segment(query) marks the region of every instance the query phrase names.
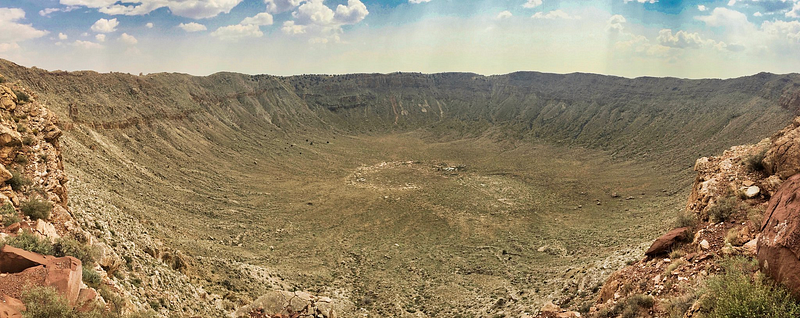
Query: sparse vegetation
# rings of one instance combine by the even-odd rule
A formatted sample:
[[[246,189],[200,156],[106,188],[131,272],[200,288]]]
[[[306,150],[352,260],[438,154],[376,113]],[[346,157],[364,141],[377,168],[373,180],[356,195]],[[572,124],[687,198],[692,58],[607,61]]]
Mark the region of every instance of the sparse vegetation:
[[[40,238],[33,234],[27,231],[23,231],[23,233],[7,241],[7,244],[19,248],[29,251],[41,254],[48,255],[53,255],[55,250],[53,244],[47,240]]]
[[[20,219],[17,215],[14,207],[11,203],[6,203],[0,207],[0,215],[2,215],[3,223],[4,226],[9,226],[20,221]]]
[[[758,317],[783,318],[796,317],[800,316],[800,306],[783,287],[779,286],[759,272],[756,260],[741,257],[726,259],[722,265],[724,272],[708,280],[707,288],[701,299],[703,317],[712,318],[735,318]]]
[[[14,161],[16,163],[22,165],[26,165],[29,163],[28,159],[26,155],[22,153],[19,153],[15,156]]]
[[[698,225],[699,221],[695,213],[691,211],[683,210],[678,213],[675,223],[675,228],[684,227],[689,227],[693,228]]]
[[[695,302],[697,298],[696,294],[691,292],[684,295],[677,297],[672,298],[666,301],[666,311],[670,318],[682,318]]]
[[[49,218],[53,208],[53,204],[48,201],[36,197],[24,202],[20,205],[20,209],[24,215],[28,216],[33,220],[43,219],[45,220]]]
[[[95,249],[85,244],[79,242],[73,239],[67,238],[58,239],[54,245],[54,255],[59,257],[66,256],[71,256],[81,260],[85,267],[91,266],[99,256],[99,252]]]
[[[710,221],[715,223],[728,221],[733,214],[734,214],[737,207],[737,199],[734,197],[726,197],[720,199],[715,205],[710,208],[708,213]]]
[[[664,272],[664,276],[669,276],[673,271],[679,267],[684,265],[688,263],[685,260],[681,259],[675,259],[677,260],[672,260],[672,264],[668,265]]]
[[[151,311],[134,313],[122,315],[117,311],[108,311],[101,306],[95,306],[86,312],[81,312],[71,307],[66,299],[62,296],[52,287],[34,287],[24,291],[22,295],[22,300],[26,307],[26,311],[23,312],[23,317],[28,318],[50,318],[54,317],[65,318],[136,318],[155,317],[155,313]],[[107,292],[106,289],[100,289],[106,300],[110,298],[113,293]],[[108,294],[109,298],[105,297]]]
[[[17,90],[13,90],[14,94],[17,96],[17,100],[21,103],[25,103],[30,102],[30,96],[26,93],[22,91]]]
[[[29,135],[27,135],[23,137],[22,140],[23,145],[29,146],[34,144],[36,139]]]
[[[22,188],[31,184],[32,184],[31,180],[22,175],[20,171],[14,170],[9,171],[12,173],[12,178],[7,181],[6,182],[11,186],[14,191],[18,191],[22,190]]]
[[[743,163],[748,171],[753,172],[761,172],[765,170],[765,167],[763,163],[763,159],[765,158],[766,153],[768,149],[765,148],[757,153],[750,155],[743,159]]]
[[[88,266],[82,266],[82,276],[83,282],[87,284],[90,287],[94,288],[98,288],[102,281],[101,276],[93,269]]]

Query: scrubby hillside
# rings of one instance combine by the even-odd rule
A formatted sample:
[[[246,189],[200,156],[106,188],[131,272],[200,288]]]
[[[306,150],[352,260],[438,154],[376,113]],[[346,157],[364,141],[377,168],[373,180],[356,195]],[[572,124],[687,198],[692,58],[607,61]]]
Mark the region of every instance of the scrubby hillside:
[[[49,72],[0,60],[0,73],[37,93],[37,102],[59,116],[65,169],[69,176],[70,209],[79,225],[115,251],[126,264],[124,275],[109,278],[136,304],[160,313],[211,316],[232,313],[260,297],[301,290],[329,298],[345,316],[361,313],[371,316],[474,316],[534,314],[546,302],[587,309],[609,275],[629,261],[637,260],[655,235],[670,227],[676,211],[684,207],[693,159],[738,144],[757,142],[788,122],[798,107],[798,76],[763,74],[733,80],[628,79],[585,74],[562,75],[523,73],[487,77],[471,74],[375,74],[279,77],[221,73],[205,77],[171,74],[132,75],[85,72]]]

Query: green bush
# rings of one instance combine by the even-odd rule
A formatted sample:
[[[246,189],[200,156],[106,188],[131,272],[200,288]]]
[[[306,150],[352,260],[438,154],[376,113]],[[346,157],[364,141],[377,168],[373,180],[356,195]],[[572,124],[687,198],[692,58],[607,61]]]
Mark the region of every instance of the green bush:
[[[622,312],[622,318],[633,318],[642,316],[638,313],[642,310],[652,308],[654,305],[655,301],[653,297],[641,294],[636,294],[631,296],[627,299],[625,308]]]
[[[12,175],[12,178],[5,182],[10,185],[14,191],[19,191],[25,186],[32,184],[31,180],[22,175],[20,171],[15,170],[11,170],[13,171],[10,171]]]
[[[70,306],[68,301],[63,297],[52,287],[35,287],[24,291],[22,294],[22,300],[26,307],[26,311],[24,313],[24,317],[29,318],[40,318],[61,317],[68,318],[77,317],[75,313]]]
[[[670,318],[680,318],[684,317],[685,313],[689,310],[696,300],[696,295],[693,293],[689,293],[682,296],[669,299],[666,303],[666,310]]]
[[[697,226],[699,222],[698,218],[693,212],[689,211],[682,211],[678,213],[677,218],[675,222],[675,228],[685,227],[689,227],[693,228]]]
[[[758,271],[757,261],[741,257],[726,259],[722,265],[724,272],[708,280],[707,288],[701,301],[703,317],[714,318],[733,318],[758,317],[779,318],[800,317],[800,306],[784,288],[775,284]]]
[[[22,142],[24,145],[29,146],[34,144],[35,143],[35,139],[31,136],[28,135],[28,136],[23,137]]]
[[[52,244],[47,239],[42,239],[31,233],[25,230],[23,233],[14,238],[11,239],[6,243],[12,246],[36,253],[48,255],[54,255],[54,248]]]
[[[84,267],[91,267],[92,265],[99,256],[99,252],[90,246],[79,242],[73,239],[67,238],[58,239],[54,245],[54,255],[59,257],[70,256],[80,259]]]
[[[765,170],[765,167],[763,163],[763,158],[764,160],[767,150],[768,149],[764,149],[757,153],[744,158],[743,163],[749,172],[760,172]]]
[[[24,215],[29,216],[32,220],[43,219],[48,219],[53,209],[53,205],[48,201],[41,200],[40,198],[34,198],[30,200],[25,202],[20,205],[20,209]]]
[[[721,199],[713,206],[709,210],[709,219],[715,223],[728,221],[735,212],[737,205],[737,199],[734,197],[726,197]]]
[[[26,93],[22,91],[13,90],[14,94],[17,96],[17,100],[21,103],[25,103],[30,102],[30,96]]]
[[[7,227],[13,224],[21,221],[21,220],[18,216],[14,215],[4,215],[3,218],[3,225]]]
[[[100,284],[101,284],[102,280],[101,276],[93,269],[87,266],[82,266],[82,278],[83,282],[87,284],[90,287],[95,288],[99,288]]]

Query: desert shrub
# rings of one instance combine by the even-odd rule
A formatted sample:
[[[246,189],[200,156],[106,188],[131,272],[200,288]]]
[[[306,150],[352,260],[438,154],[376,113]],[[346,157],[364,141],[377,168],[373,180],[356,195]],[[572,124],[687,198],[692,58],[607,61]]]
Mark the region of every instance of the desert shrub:
[[[644,309],[648,309],[653,307],[655,302],[653,297],[641,294],[635,294],[627,299],[625,308],[622,313],[622,318],[631,318],[640,317],[639,312]]]
[[[682,211],[678,213],[675,223],[675,228],[686,227],[690,227],[694,228],[698,225],[699,221],[695,213],[691,211]]]
[[[0,214],[5,215],[12,215],[16,214],[16,211],[14,207],[11,203],[7,202],[2,206],[0,208]]]
[[[680,249],[673,249],[669,254],[669,258],[675,260],[679,259],[685,255],[686,254],[685,251],[684,251]]]
[[[740,246],[747,242],[742,240],[744,239],[739,237],[739,228],[731,228],[726,234],[724,238],[724,242],[730,244],[734,246]]]
[[[708,280],[701,308],[704,317],[713,318],[729,318],[762,317],[779,318],[800,317],[800,306],[783,287],[777,285],[758,271],[757,261],[741,257],[726,259],[722,265],[724,272]]]
[[[9,245],[29,251],[41,254],[50,255],[54,255],[54,248],[52,244],[48,240],[40,238],[33,234],[25,230],[23,233],[7,241]]]
[[[23,292],[22,296],[22,300],[26,307],[26,311],[24,313],[24,317],[29,318],[38,318],[61,317],[70,318],[76,316],[69,304],[69,302],[63,297],[52,287],[34,287]]]
[[[43,200],[39,198],[34,198],[30,200],[25,202],[20,205],[20,209],[23,213],[25,215],[29,217],[33,220],[42,219],[47,219],[49,218],[53,208],[53,204],[48,201]]]
[[[82,276],[83,282],[87,284],[90,287],[97,288],[101,285],[102,279],[98,272],[91,268],[87,266],[82,266]]]
[[[31,180],[22,175],[20,171],[15,170],[11,170],[13,171],[10,171],[12,175],[12,178],[5,182],[10,185],[14,191],[18,191],[22,189],[24,186],[28,186],[32,183]]]
[[[14,215],[4,215],[3,218],[3,225],[7,227],[13,224],[21,221],[21,220],[18,216]]]
[[[30,96],[26,93],[22,91],[13,90],[14,94],[17,96],[17,100],[22,103],[25,103],[30,102]]]
[[[22,165],[27,165],[29,162],[28,157],[21,153],[19,153],[15,156],[14,161],[16,163]]]
[[[756,230],[758,231],[763,221],[763,214],[764,212],[757,208],[752,208],[747,211],[748,220],[751,221]]]
[[[682,318],[695,302],[696,300],[696,296],[694,293],[690,293],[679,297],[672,298],[666,301],[665,307],[666,311],[670,318]]]
[[[765,167],[763,163],[763,158],[764,160],[767,150],[768,149],[764,149],[759,152],[746,157],[743,159],[743,163],[748,171],[753,172],[760,172],[765,170]]]
[[[713,206],[709,210],[709,219],[715,223],[728,221],[734,213],[737,206],[737,199],[734,197],[726,197],[721,199]]]
[[[678,260],[673,260],[671,264],[667,266],[665,270],[663,275],[665,276],[669,276],[672,272],[673,271],[679,267],[684,265],[688,263],[686,261],[681,259],[676,259]]]
[[[22,143],[27,146],[33,145],[35,143],[35,139],[32,136],[28,135],[22,138]]]
[[[54,255],[59,257],[70,256],[80,259],[84,267],[91,267],[91,266],[99,256],[99,251],[92,247],[70,238],[63,239],[58,239],[54,245]]]

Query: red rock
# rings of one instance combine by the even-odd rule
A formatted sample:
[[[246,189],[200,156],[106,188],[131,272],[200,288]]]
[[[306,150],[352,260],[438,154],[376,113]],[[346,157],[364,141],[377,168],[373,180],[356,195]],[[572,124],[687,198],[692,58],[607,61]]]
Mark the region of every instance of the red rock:
[[[51,256],[45,256],[6,245],[0,251],[0,273],[7,273],[0,277],[0,294],[7,295],[16,298],[20,298],[24,286],[28,285],[52,287],[69,301],[71,305],[75,305],[78,299],[82,277],[82,269],[80,260],[70,256],[58,258]]]
[[[800,213],[800,173],[785,181],[768,203],[761,229],[762,234],[757,243],[757,257],[762,270],[776,281],[784,283],[795,297],[800,299],[800,271],[797,270],[800,266]]]
[[[644,254],[650,257],[665,253],[669,252],[673,245],[682,241],[687,238],[687,234],[690,229],[689,227],[680,227],[682,228],[677,228],[670,231],[655,240],[648,250]]]
[[[79,306],[78,311],[83,312],[87,312],[92,310],[96,299],[98,294],[94,289],[89,288],[80,289],[77,304]]]
[[[2,295],[2,300],[0,300],[0,318],[21,318],[22,316],[21,312],[25,311],[26,307],[20,300],[13,298],[7,295]]]

